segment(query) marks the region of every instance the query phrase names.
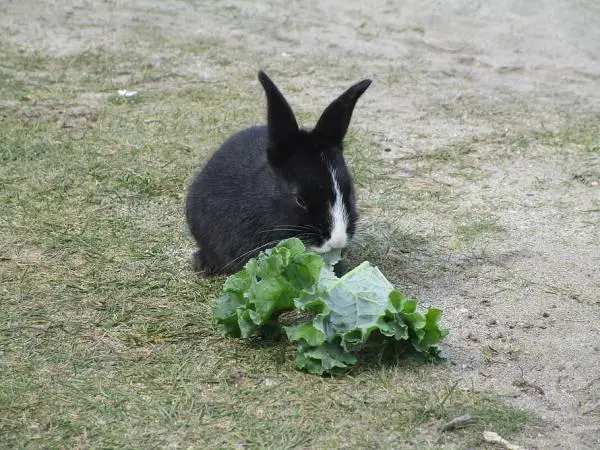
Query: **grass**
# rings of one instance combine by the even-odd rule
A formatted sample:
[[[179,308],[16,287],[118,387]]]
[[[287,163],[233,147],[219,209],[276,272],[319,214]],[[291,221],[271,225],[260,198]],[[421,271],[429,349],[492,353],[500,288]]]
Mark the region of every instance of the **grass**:
[[[244,79],[226,59],[190,49],[166,54],[160,68],[148,66],[146,54],[94,51],[67,58],[54,58],[2,44],[3,61],[0,70],[0,289],[3,313],[0,319],[0,447],[160,448],[167,447],[234,448],[350,447],[367,448],[418,446],[422,448],[462,448],[481,445],[481,430],[490,429],[508,437],[533,420],[531,414],[506,405],[501,398],[459,387],[445,368],[404,363],[362,365],[342,379],[319,378],[294,371],[291,349],[282,343],[254,342],[249,344],[223,338],[211,321],[211,307],[224,279],[200,279],[190,269],[191,242],[186,233],[182,212],[184,191],[193,172],[229,132],[263,119],[262,98],[256,82],[251,90],[238,80]],[[397,224],[398,212],[416,210],[450,194],[449,188],[423,183],[396,192],[393,180],[382,186],[375,183],[386,170],[368,151],[367,139],[354,132],[348,139],[348,157],[355,170],[367,213],[381,215],[383,224]],[[431,233],[408,232],[399,225],[383,239],[358,245],[354,259],[369,255],[392,271],[391,254],[432,251]],[[204,58],[217,69],[223,64],[231,74],[229,80],[199,82],[193,76],[171,69],[192,55]],[[474,424],[454,433],[439,433],[440,424],[466,412],[473,414]],[[466,239],[488,230],[483,222],[457,230]],[[124,88],[141,92],[133,101],[123,101],[115,92]],[[398,193],[381,201],[375,198],[380,189]],[[398,279],[401,265],[391,274]],[[156,40],[168,49],[169,41]]]
[[[468,222],[457,225],[454,237],[454,243],[456,248],[460,248],[472,245],[474,241],[483,236],[490,235],[498,235],[506,231],[504,227],[498,224],[494,219],[487,217],[482,217],[478,218],[469,218]]]

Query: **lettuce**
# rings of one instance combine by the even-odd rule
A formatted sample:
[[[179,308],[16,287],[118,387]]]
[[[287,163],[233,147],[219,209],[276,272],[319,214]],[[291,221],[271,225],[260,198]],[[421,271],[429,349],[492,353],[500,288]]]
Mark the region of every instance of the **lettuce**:
[[[282,327],[289,340],[297,345],[295,360],[298,367],[311,373],[341,375],[357,362],[357,351],[370,344],[383,345],[387,342],[406,342],[416,352],[428,358],[439,358],[440,353],[438,345],[448,332],[440,327],[441,311],[432,307],[424,313],[417,311],[417,301],[406,297],[394,288],[378,269],[364,262],[340,278],[336,277],[332,268],[339,258],[339,253],[321,256],[307,251],[300,240],[293,238],[281,242],[277,247],[267,250],[248,262],[242,271],[230,276],[225,282],[223,295],[217,300],[214,312],[216,320],[227,336],[247,338],[255,335],[264,334],[277,325],[274,319],[281,312],[293,310],[311,314],[313,319],[293,326]]]
[[[305,252],[305,247],[299,239],[294,238],[282,241],[277,247],[264,251],[256,258],[250,259],[243,270],[227,278],[224,285],[224,293],[215,306],[214,315],[218,324],[222,325],[227,336],[247,338],[260,333],[263,328],[268,325],[273,314],[294,308],[294,299],[300,296],[305,289],[309,289],[317,283],[324,264],[323,259],[317,254]]]

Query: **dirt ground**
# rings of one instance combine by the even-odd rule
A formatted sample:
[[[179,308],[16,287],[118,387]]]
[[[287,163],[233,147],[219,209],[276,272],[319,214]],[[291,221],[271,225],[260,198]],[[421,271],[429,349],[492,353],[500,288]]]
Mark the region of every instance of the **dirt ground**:
[[[298,89],[294,97],[298,108],[320,109],[331,95],[350,83],[368,75],[376,81],[360,104],[353,125],[376,137],[372,144],[399,174],[412,172],[416,155],[466,142],[477,148],[477,176],[470,178],[453,176],[456,160],[435,167],[429,176],[451,189],[461,214],[491,217],[501,233],[467,253],[446,247],[439,254],[447,270],[409,285],[412,294],[443,309],[446,322],[452,331],[445,348],[453,369],[466,385],[507,395],[511,403],[534,410],[543,420],[543,425],[519,443],[530,448],[600,448],[600,154],[598,148],[583,155],[567,124],[597,119],[600,112],[600,3],[594,0],[571,2],[566,0],[428,1],[260,1],[199,2],[185,1],[105,1],[5,0],[0,5],[0,28],[16,43],[58,55],[73,55],[98,46],[115,50],[127,45],[131,29],[146,28],[182,38],[207,38],[230,48],[260,50],[261,60],[236,60],[237,68],[247,66],[249,74],[270,61],[321,60],[328,64],[298,70],[292,77]],[[442,206],[411,217],[410,226],[427,230],[446,229],[439,216]],[[492,137],[525,136],[525,145],[509,158],[497,158],[509,141]],[[184,70],[197,71],[201,78],[219,75],[192,61]],[[535,138],[552,135],[554,142]]]

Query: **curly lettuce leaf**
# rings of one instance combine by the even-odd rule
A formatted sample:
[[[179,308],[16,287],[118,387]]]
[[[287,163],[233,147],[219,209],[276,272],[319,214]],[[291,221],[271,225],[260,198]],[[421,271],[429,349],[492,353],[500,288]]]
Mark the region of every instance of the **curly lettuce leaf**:
[[[418,312],[416,300],[408,299],[400,292],[394,290],[391,284],[376,267],[364,262],[341,278],[334,277],[324,269],[320,280],[315,290],[308,292],[295,300],[296,307],[303,311],[309,310],[318,313],[312,322],[284,328],[290,341],[298,343],[296,360],[300,367],[314,373],[320,373],[317,369],[319,359],[321,356],[321,368],[328,373],[340,372],[343,367],[348,367],[347,359],[341,359],[334,363],[330,360],[338,355],[342,358],[368,343],[375,331],[377,336],[398,341],[409,341],[416,352],[435,358],[440,354],[437,345],[447,333],[439,327],[441,312],[436,309],[430,309],[424,314]],[[310,364],[306,362],[306,355],[310,354]],[[340,347],[336,352],[331,351],[334,346]]]
[[[289,239],[281,242],[278,246],[263,252],[256,258],[250,259],[242,271],[230,276],[225,282],[223,295],[215,302],[214,313],[217,323],[222,325],[227,336],[248,338],[259,333],[266,327],[274,313],[289,310],[294,307],[294,299],[301,295],[302,291],[316,284],[324,264],[322,259],[314,253],[307,253],[301,241],[297,239]]]
[[[321,375],[325,373],[333,375],[342,375],[347,372],[349,368],[357,362],[357,357],[353,354],[344,350],[337,342],[327,342],[315,347],[302,343],[300,343],[296,353],[295,360],[297,367],[310,373]]]

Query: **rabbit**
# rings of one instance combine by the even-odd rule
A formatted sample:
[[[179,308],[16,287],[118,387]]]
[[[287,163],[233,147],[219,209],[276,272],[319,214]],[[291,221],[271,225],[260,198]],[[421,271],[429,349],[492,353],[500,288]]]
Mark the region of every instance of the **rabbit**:
[[[281,240],[292,237],[300,238],[310,251],[321,253],[345,248],[354,234],[358,217],[353,182],[344,159],[342,142],[347,131],[356,102],[370,85],[372,80],[366,79],[350,87],[327,107],[312,130],[301,129],[290,106],[275,84],[264,72],[260,70],[258,78],[266,94],[267,106],[267,125],[248,128],[229,137],[213,155],[195,177],[188,190],[185,209],[188,226],[199,247],[193,258],[195,269],[207,275],[231,274],[241,270],[247,261],[261,251],[274,246]]]

